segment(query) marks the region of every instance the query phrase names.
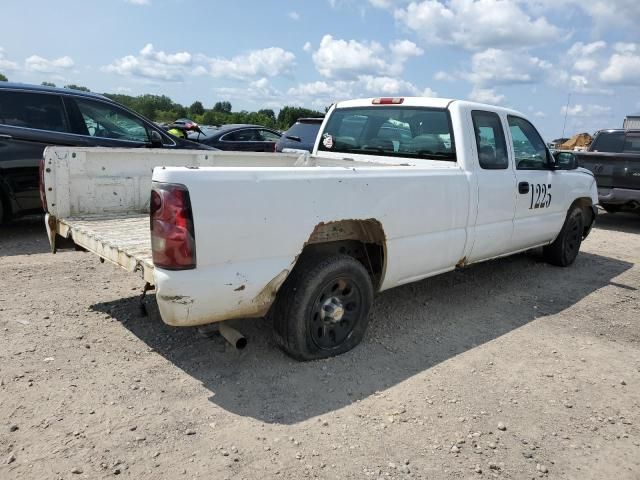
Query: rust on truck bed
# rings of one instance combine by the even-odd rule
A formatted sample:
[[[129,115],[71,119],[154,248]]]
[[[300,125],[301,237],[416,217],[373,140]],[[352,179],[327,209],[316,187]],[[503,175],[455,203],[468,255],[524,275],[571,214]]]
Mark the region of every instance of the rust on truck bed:
[[[144,213],[125,215],[119,213],[111,215],[105,214],[69,217],[62,219],[56,219],[56,233],[64,238],[70,238],[77,245],[130,272],[139,272],[144,280],[153,285],[153,266],[150,236],[149,215]]]

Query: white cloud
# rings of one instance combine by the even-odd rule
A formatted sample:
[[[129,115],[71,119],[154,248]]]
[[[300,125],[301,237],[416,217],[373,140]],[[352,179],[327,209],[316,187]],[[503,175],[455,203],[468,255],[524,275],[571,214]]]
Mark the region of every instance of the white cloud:
[[[12,70],[16,70],[18,68],[18,64],[5,58],[5,51],[1,46],[0,49],[0,70],[8,71]]]
[[[472,56],[472,71],[468,78],[478,86],[489,86],[501,84],[512,84],[531,83],[537,81],[546,72],[550,70],[552,66],[549,62],[522,52],[513,52],[490,48],[484,51],[476,53]]]
[[[412,1],[406,8],[397,8],[394,13],[395,18],[428,42],[438,44],[453,44],[468,49],[476,49],[492,47],[506,49],[545,44],[557,40],[561,32],[544,17],[533,18],[525,12],[515,0],[452,0],[442,3],[435,0]]]
[[[168,81],[177,81],[182,79],[192,65],[193,58],[191,54],[187,52],[181,52],[170,54],[163,51],[157,51],[150,42],[144,46],[137,56],[129,55],[115,60],[112,64],[102,67],[104,71],[120,75],[146,78],[150,79]]]
[[[609,84],[632,85],[640,85],[640,47],[633,44],[617,44],[614,48],[617,53],[614,53],[609,60],[608,64],[604,70],[600,73],[600,79],[604,82]]]
[[[594,104],[583,105],[581,104],[577,104],[573,105],[570,105],[567,109],[567,105],[562,107],[560,113],[563,115],[567,114],[567,116],[574,117],[585,117],[604,116],[608,116],[612,111],[611,107]]]
[[[456,80],[456,79],[455,75],[449,73],[444,71],[439,71],[434,74],[434,79],[440,81],[452,82]]]
[[[356,78],[360,75],[398,75],[402,73],[404,65],[409,58],[421,55],[425,52],[414,43],[408,40],[397,41],[390,44],[388,50],[376,42],[361,42],[354,40],[335,39],[330,35],[325,35],[322,39],[319,47],[312,56],[316,68],[321,75],[328,78]]]
[[[307,43],[306,41],[303,47],[303,50],[306,52],[310,52],[312,49],[313,48],[311,43],[307,41]]]
[[[152,44],[148,44],[136,55],[128,55],[116,60],[111,64],[103,68],[104,71],[126,76],[132,76],[167,81],[180,81],[187,75],[210,75],[216,77],[225,77],[241,79],[249,79],[264,76],[268,77],[288,73],[294,65],[295,56],[291,52],[275,47],[252,51],[244,55],[239,55],[230,59],[220,58],[211,58],[201,54],[193,55],[188,52],[168,53],[156,50]]]
[[[25,69],[30,72],[47,73],[53,73],[58,72],[72,68],[75,64],[72,58],[68,56],[64,56],[59,58],[50,60],[36,55],[32,55],[25,60]]]
[[[492,104],[496,105],[501,104],[505,100],[505,96],[497,93],[494,89],[486,88],[482,88],[474,87],[470,93],[468,97],[470,100],[482,103]]]
[[[421,56],[424,52],[424,50],[417,46],[415,43],[408,40],[402,40],[391,43],[389,47],[392,54],[396,57],[403,59],[407,59],[414,56]]]
[[[208,65],[210,74],[214,77],[227,77],[241,79],[253,78],[263,76],[272,77],[290,73],[295,65],[295,54],[278,47],[271,47],[259,50],[255,50],[243,55],[239,55],[230,59],[220,58],[208,58],[204,60]]]
[[[127,3],[140,6],[150,6],[151,4],[151,0],[123,0]]]
[[[292,11],[288,13],[288,17],[293,20],[296,21],[297,21],[300,19],[300,15],[298,12]]]
[[[336,101],[352,98],[387,95],[392,96],[436,96],[436,92],[429,88],[421,88],[408,81],[388,76],[361,75],[355,79],[351,80],[317,81],[298,85],[287,90],[287,96],[299,103],[313,103],[326,104]]]

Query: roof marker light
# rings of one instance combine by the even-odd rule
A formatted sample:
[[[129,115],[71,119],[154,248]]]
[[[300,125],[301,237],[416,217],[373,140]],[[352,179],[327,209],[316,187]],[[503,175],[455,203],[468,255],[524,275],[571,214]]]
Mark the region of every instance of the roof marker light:
[[[372,100],[372,104],[377,105],[401,104],[404,102],[404,98],[398,97],[383,97],[381,98],[376,98]]]

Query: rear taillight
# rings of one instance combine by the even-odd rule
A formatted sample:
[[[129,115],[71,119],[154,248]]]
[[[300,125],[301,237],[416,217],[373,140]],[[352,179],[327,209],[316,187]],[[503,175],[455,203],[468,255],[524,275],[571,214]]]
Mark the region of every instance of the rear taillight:
[[[45,161],[44,157],[40,159],[39,166],[39,185],[41,205],[44,211],[48,213],[47,205],[45,188],[44,177],[45,165]]]
[[[171,270],[179,270],[192,269],[196,267],[196,259],[194,225],[189,193],[185,185],[154,182],[151,194],[150,207],[151,235],[152,252],[154,265],[160,268]]]

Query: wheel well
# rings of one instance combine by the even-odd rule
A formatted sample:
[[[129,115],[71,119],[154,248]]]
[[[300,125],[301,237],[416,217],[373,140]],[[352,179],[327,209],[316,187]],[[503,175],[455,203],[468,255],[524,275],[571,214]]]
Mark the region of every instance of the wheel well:
[[[368,271],[375,289],[380,288],[385,270],[386,244],[384,232],[381,223],[374,219],[365,220],[343,220],[324,223],[320,223],[315,227],[300,256],[346,254],[351,256],[360,262]]]
[[[586,197],[582,197],[575,200],[574,201],[569,209],[570,212],[575,206],[581,209],[582,213],[584,229],[583,233],[583,237],[586,238],[590,231],[592,226],[595,219],[594,207],[591,198]]]
[[[0,223],[4,222],[11,217],[12,212],[11,208],[11,204],[8,196],[4,190],[0,177]]]

